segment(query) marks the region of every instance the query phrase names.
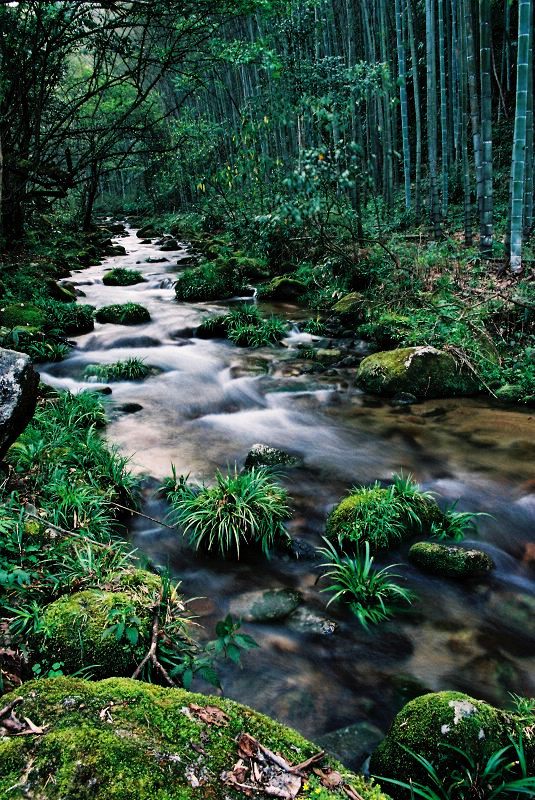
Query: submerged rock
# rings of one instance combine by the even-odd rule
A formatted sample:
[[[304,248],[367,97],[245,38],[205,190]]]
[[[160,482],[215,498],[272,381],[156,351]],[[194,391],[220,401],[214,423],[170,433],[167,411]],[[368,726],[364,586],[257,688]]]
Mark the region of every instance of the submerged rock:
[[[491,572],[495,566],[491,557],[483,551],[476,549],[466,549],[461,547],[428,542],[418,542],[409,549],[409,559],[424,571],[450,578],[471,578],[484,576]]]
[[[68,677],[28,682],[3,700],[3,704],[16,703],[16,715],[41,729],[41,735],[19,736],[8,734],[0,737],[0,796],[20,800],[31,797],[47,800],[175,800],[226,800],[243,796],[231,781],[241,777],[246,784],[260,779],[254,795],[259,799],[277,796],[286,798],[314,796],[305,788],[309,774],[316,780],[311,767],[305,771],[305,777],[293,774],[259,751],[257,742],[292,765],[304,762],[319,750],[296,732],[243,705],[230,700],[161,687],[128,679],[113,679],[95,683]],[[345,779],[364,800],[388,800],[388,796],[362,777],[344,772]],[[339,800],[347,795],[333,789],[321,788],[321,800]],[[323,769],[342,769],[334,759],[328,758],[321,764]],[[25,721],[21,727],[30,733],[31,727]]]
[[[312,634],[324,636],[330,636],[334,634],[338,627],[336,622],[323,616],[311,608],[304,606],[300,606],[287,618],[287,625],[290,629],[303,634]]]
[[[37,403],[39,376],[34,370],[29,356],[10,350],[0,349],[0,459],[4,456],[10,446],[18,437],[32,418]]]
[[[350,769],[360,770],[363,764],[384,738],[384,733],[375,725],[366,721],[361,721],[354,724],[328,733],[316,739],[316,744],[339,760]]]
[[[407,392],[419,397],[444,397],[474,393],[477,388],[473,379],[462,371],[452,355],[430,346],[403,348],[380,352],[369,356],[362,361],[357,374],[357,383],[364,389],[374,394],[387,395],[395,395],[401,392]]]
[[[289,616],[299,605],[302,599],[299,592],[288,589],[270,589],[247,592],[237,597],[230,603],[230,613],[248,622],[268,622],[280,620]]]
[[[302,460],[282,450],[258,443],[252,446],[245,460],[245,469],[249,470],[253,468],[264,467],[274,467],[278,466],[295,467],[302,465]]]

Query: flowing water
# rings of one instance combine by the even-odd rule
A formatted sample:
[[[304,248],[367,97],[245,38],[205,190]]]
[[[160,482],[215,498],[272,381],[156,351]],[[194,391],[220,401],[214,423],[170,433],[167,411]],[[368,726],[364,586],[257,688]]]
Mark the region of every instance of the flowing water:
[[[302,592],[305,607],[339,624],[333,636],[319,635],[284,622],[243,625],[261,646],[245,655],[243,668],[223,668],[224,693],[290,724],[312,738],[365,719],[385,730],[402,703],[424,690],[459,689],[498,704],[509,702],[509,692],[535,695],[535,526],[534,421],[531,411],[505,410],[479,399],[429,401],[404,410],[365,396],[354,385],[354,368],[327,376],[302,373],[295,344],[308,338],[295,328],[283,347],[252,351],[221,341],[195,339],[195,328],[209,312],[225,308],[220,304],[180,304],[174,298],[173,281],[187,255],[186,247],[164,254],[153,244],[142,244],[132,228],[121,241],[129,254],[106,259],[104,264],[74,273],[73,280],[86,296],[80,300],[97,306],[138,301],[150,310],[152,322],[134,327],[95,324],[95,331],[77,338],[77,346],[63,363],[45,366],[42,376],[47,383],[75,391],[89,386],[80,379],[86,364],[111,362],[135,355],[160,371],[143,382],[113,382],[107,436],[132,458],[132,469],[144,475],[144,512],[162,520],[168,511],[155,489],[175,464],[178,473],[189,473],[192,479],[211,479],[216,469],[242,465],[249,448],[258,442],[288,450],[302,457],[305,466],[288,471],[284,481],[291,494],[294,513],[289,528],[291,534],[314,545],[320,544],[327,512],[352,485],[390,478],[393,472],[410,472],[445,502],[459,499],[458,508],[491,514],[480,519],[476,545],[491,554],[498,568],[488,580],[464,583],[427,576],[405,562],[406,548],[386,558],[406,563],[399,569],[419,598],[409,612],[367,634],[351,615],[333,605],[326,611],[316,561],[282,555],[236,563],[207,558],[188,549],[179,534],[138,517],[131,529],[132,540],[152,564],[169,566],[188,597],[202,598],[192,604],[208,637],[235,597],[253,589],[288,587]],[[105,287],[101,275],[113,266],[142,270],[147,282],[131,287]],[[303,317],[303,310],[282,305],[276,310],[294,321]],[[143,407],[135,413],[126,413],[127,403]]]

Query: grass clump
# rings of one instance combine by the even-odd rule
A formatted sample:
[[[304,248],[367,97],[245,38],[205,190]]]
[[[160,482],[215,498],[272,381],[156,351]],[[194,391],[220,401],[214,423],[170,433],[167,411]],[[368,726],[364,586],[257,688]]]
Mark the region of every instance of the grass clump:
[[[92,331],[94,327],[94,307],[86,304],[70,303],[66,303],[58,301],[47,301],[46,306],[46,310],[48,321],[47,327],[52,331],[60,335],[74,336],[84,334]]]
[[[279,343],[287,334],[288,324],[281,318],[274,316],[264,318],[256,305],[245,304],[234,308],[225,315],[216,315],[205,320],[197,331],[197,335],[203,338],[211,336],[229,339],[240,346],[257,348]]]
[[[131,270],[123,268],[116,268],[111,270],[103,275],[103,284],[107,286],[129,286],[145,282],[145,279],[140,271],[136,270]]]
[[[397,475],[390,486],[383,488],[379,482],[370,487],[357,487],[332,510],[327,521],[327,537],[332,541],[358,546],[365,542],[369,542],[371,549],[387,549],[417,534],[424,534],[439,538],[453,538],[460,540],[467,530],[473,529],[474,514],[456,512],[452,509],[442,513],[432,493],[423,491],[409,476]]]
[[[374,559],[370,552],[370,545],[367,540],[364,544],[364,553],[357,551],[356,556],[353,558],[344,553],[340,554],[328,540],[324,538],[325,546],[318,551],[329,560],[319,566],[329,569],[321,577],[329,580],[329,584],[321,591],[334,594],[327,605],[335,601],[341,601],[348,605],[363,627],[367,628],[372,624],[376,624],[393,616],[400,603],[412,603],[413,595],[410,591],[400,586],[396,581],[400,576],[391,572],[392,566],[377,570],[373,565]]]
[[[199,302],[222,299],[237,295],[243,294],[246,288],[246,282],[236,267],[225,262],[219,260],[206,262],[198,267],[185,270],[179,277],[175,286],[176,297],[178,301],[187,302]]]
[[[225,475],[219,471],[215,474],[215,486],[189,484],[183,476],[177,477],[175,473],[164,485],[163,490],[171,503],[173,519],[183,527],[184,533],[193,547],[200,548],[226,556],[240,557],[240,549],[261,548],[266,556],[274,545],[288,539],[283,522],[290,517],[287,491],[274,481],[271,472],[265,468],[258,468],[242,473],[235,468],[233,472]]]
[[[142,305],[135,303],[128,303],[124,304],[116,304],[104,307],[98,310],[95,315],[96,320],[101,323],[109,323],[123,325],[136,325],[145,323],[150,321],[151,317],[149,311]]]
[[[129,380],[133,381],[142,380],[152,373],[152,368],[146,365],[143,360],[133,357],[128,359],[119,361],[109,364],[91,364],[86,367],[84,371],[84,378],[96,378],[102,381],[114,381]]]

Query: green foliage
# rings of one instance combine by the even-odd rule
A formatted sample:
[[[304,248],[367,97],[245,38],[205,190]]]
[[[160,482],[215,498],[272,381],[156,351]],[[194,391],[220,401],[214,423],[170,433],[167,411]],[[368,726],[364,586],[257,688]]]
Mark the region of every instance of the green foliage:
[[[179,277],[175,285],[176,299],[181,302],[199,302],[213,300],[224,299],[234,296],[243,294],[245,290],[245,283],[243,278],[235,267],[227,262],[219,262],[215,261],[205,263],[198,267],[184,270]]]
[[[495,751],[484,762],[472,757],[469,752],[445,743],[441,746],[450,749],[458,760],[458,766],[447,776],[440,776],[430,760],[406,748],[407,753],[415,759],[427,774],[427,783],[409,782],[385,778],[379,779],[407,790],[405,797],[420,797],[426,800],[509,800],[521,800],[526,797],[532,797],[535,793],[535,777],[529,775],[522,739],[512,739],[512,744]]]
[[[374,557],[370,555],[370,545],[368,541],[364,541],[364,552],[360,552],[357,546],[355,558],[344,553],[340,554],[329,540],[324,539],[325,546],[318,549],[322,556],[330,560],[319,566],[329,569],[321,577],[329,580],[329,585],[321,590],[333,594],[328,604],[338,600],[346,603],[365,629],[371,624],[376,624],[392,616],[401,602],[412,603],[413,595],[410,591],[398,585],[396,581],[400,576],[392,572],[392,566],[378,570],[373,565]]]
[[[106,272],[103,276],[103,284],[109,286],[128,286],[138,284],[144,282],[145,280],[141,272],[122,268],[116,268]]]
[[[95,315],[96,320],[101,323],[109,323],[121,325],[137,325],[149,322],[151,318],[148,310],[143,306],[139,304],[130,302],[123,304],[116,304],[104,307],[98,310]]]
[[[84,378],[96,378],[102,381],[108,382],[125,380],[129,380],[133,381],[142,380],[152,373],[152,368],[148,366],[140,358],[131,357],[131,358],[109,364],[92,364],[87,366],[84,371]]]
[[[45,307],[48,320],[48,325],[51,330],[59,335],[80,335],[92,331],[94,326],[93,319],[94,307],[89,305],[84,305],[76,303],[67,303],[56,301],[47,301]]]
[[[234,472],[227,475],[217,472],[214,486],[190,485],[181,477],[167,482],[163,488],[172,504],[174,522],[181,525],[191,545],[227,556],[240,557],[240,548],[261,548],[266,556],[274,545],[288,539],[282,522],[290,516],[287,492],[275,482],[269,470],[260,467],[240,474],[236,467]]]
[[[204,321],[196,333],[201,337],[210,336],[221,336],[229,339],[239,346],[252,347],[256,348],[276,344],[287,335],[288,325],[283,319],[275,316],[265,318],[261,314],[257,306],[250,304],[245,304],[232,309],[228,314],[213,316]]]

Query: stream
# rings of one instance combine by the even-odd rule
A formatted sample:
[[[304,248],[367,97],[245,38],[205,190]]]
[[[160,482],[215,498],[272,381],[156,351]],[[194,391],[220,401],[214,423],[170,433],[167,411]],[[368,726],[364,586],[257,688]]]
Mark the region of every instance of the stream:
[[[487,512],[478,522],[478,536],[467,541],[489,552],[497,566],[492,576],[480,581],[459,582],[428,576],[406,562],[407,545],[379,560],[379,565],[403,561],[397,569],[418,597],[409,611],[367,633],[349,613],[332,604],[320,590],[317,560],[278,555],[232,563],[192,552],[175,532],[138,517],[131,526],[131,540],[151,564],[169,567],[187,597],[199,598],[191,606],[208,639],[234,599],[251,590],[287,587],[302,592],[303,606],[311,615],[338,623],[333,635],[307,630],[305,613],[296,620],[242,626],[261,646],[244,655],[242,667],[224,666],[221,673],[224,694],[290,724],[312,739],[365,720],[384,731],[403,703],[425,690],[457,689],[497,704],[508,704],[510,692],[535,696],[535,458],[534,411],[504,409],[485,399],[431,400],[404,409],[365,395],[354,386],[355,368],[320,374],[304,373],[296,345],[312,338],[297,331],[305,312],[288,304],[268,307],[297,324],[282,347],[248,350],[225,341],[195,339],[195,328],[211,312],[225,310],[225,303],[182,304],[176,302],[172,283],[189,253],[185,245],[175,252],[163,252],[154,244],[144,244],[131,227],[120,241],[129,255],[108,258],[100,265],[73,272],[72,282],[86,294],[79,301],[98,306],[137,301],[150,310],[152,322],[132,327],[96,323],[94,332],[76,338],[77,346],[63,363],[43,365],[42,379],[52,386],[76,391],[92,387],[80,378],[86,364],[112,362],[136,355],[159,372],[144,381],[111,383],[107,437],[131,458],[132,471],[143,475],[143,512],[164,520],[169,509],[157,495],[157,487],[175,464],[177,472],[210,481],[216,469],[241,467],[252,444],[263,443],[300,455],[304,466],[286,471],[283,481],[292,498],[293,516],[288,528],[292,536],[319,546],[328,510],[354,485],[392,478],[392,472],[412,473],[422,486],[437,493],[440,503],[459,501],[456,509]],[[104,287],[101,276],[113,266],[141,270],[147,282],[129,287]]]

